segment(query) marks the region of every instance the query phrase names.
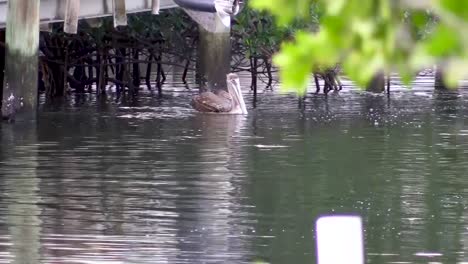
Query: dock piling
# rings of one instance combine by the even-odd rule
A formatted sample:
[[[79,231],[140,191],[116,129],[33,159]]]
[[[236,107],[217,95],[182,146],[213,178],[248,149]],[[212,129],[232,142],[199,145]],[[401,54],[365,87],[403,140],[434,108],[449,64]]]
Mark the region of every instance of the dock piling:
[[[380,71],[381,72],[376,73],[374,77],[372,78],[370,83],[369,84],[366,88],[366,91],[376,93],[382,93],[385,89],[386,80],[385,82],[385,76],[384,72]]]
[[[227,89],[226,76],[230,71],[231,52],[230,31],[230,18],[221,18],[219,14],[215,13],[211,14],[207,13],[185,10],[193,20],[199,24],[199,38],[198,51],[197,74],[200,78],[202,83],[201,88],[203,90],[207,88],[211,90]],[[204,82],[206,82],[206,87],[204,87]]]
[[[8,1],[7,24],[6,33],[5,78],[2,96],[2,101],[1,112],[2,118],[10,121],[14,120],[18,113],[35,119],[37,104],[38,53],[39,43],[39,20],[40,0],[15,0],[13,1]]]
[[[71,34],[76,34],[77,32],[78,24],[78,20],[80,8],[80,0],[66,0],[66,6],[64,24],[64,32]]]
[[[152,0],[152,14],[156,15],[159,14],[160,6],[160,0]]]
[[[114,23],[114,27],[123,26],[127,26],[127,20],[126,9],[125,0],[113,0],[113,9],[114,7],[113,13]]]

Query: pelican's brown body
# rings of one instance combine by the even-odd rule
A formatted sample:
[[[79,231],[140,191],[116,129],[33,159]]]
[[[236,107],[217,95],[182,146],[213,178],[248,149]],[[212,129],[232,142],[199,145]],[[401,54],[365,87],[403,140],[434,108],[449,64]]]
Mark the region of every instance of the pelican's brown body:
[[[228,91],[220,90],[214,93],[212,92],[204,92],[200,94],[193,97],[191,103],[192,107],[196,110],[200,112],[226,113],[237,114],[247,114],[247,112],[243,98],[238,76],[232,73],[227,75]]]
[[[231,111],[232,107],[232,99],[231,95],[227,92],[223,90],[220,90],[215,93],[211,92],[205,92],[200,94],[193,97],[191,103],[192,107],[198,111],[203,112],[227,112]]]

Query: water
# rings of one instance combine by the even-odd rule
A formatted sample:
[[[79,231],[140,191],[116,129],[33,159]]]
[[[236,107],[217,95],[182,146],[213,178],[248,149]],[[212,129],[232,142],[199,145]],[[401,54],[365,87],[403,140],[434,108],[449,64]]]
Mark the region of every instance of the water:
[[[74,96],[64,103],[41,104],[37,125],[26,123],[0,125],[0,263],[250,263],[257,261],[272,263],[315,263],[314,222],[320,215],[333,213],[358,213],[364,219],[367,263],[455,263],[468,261],[468,184],[466,178],[468,167],[468,127],[464,120],[468,110],[468,92],[436,93],[422,85],[412,90],[396,89],[389,98],[346,89],[338,94],[310,96],[301,109],[295,96],[267,92],[259,94],[257,109],[251,109],[247,117],[197,114],[187,104],[192,93],[177,83],[168,83],[163,99],[145,91],[137,100],[126,99],[118,102],[111,94],[106,104],[90,95]],[[251,95],[246,88],[247,101],[251,103]],[[242,79],[242,85],[249,84],[249,79]]]

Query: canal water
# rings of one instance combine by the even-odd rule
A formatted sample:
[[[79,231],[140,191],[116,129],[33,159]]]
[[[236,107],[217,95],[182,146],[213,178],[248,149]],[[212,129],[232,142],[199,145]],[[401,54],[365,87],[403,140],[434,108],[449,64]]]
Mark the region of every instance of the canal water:
[[[309,95],[300,108],[294,96],[260,89],[256,109],[251,106],[252,96],[248,87],[250,80],[246,77],[241,80],[249,107],[249,116],[212,115],[195,113],[189,106],[190,97],[197,92],[196,86],[189,84],[190,91],[176,78],[164,86],[164,96],[160,99],[155,92],[143,91],[137,99],[115,97],[112,93],[106,98],[97,99],[91,95],[72,95],[63,102],[42,102],[37,123],[0,124],[0,263],[93,263],[106,264],[129,263],[315,263],[314,221],[323,214],[360,214],[364,221],[366,263],[468,263],[468,125],[464,122],[468,109],[468,92],[462,89],[455,92],[435,93],[424,79],[411,90],[395,89],[390,96],[368,94],[347,87],[339,94]]]

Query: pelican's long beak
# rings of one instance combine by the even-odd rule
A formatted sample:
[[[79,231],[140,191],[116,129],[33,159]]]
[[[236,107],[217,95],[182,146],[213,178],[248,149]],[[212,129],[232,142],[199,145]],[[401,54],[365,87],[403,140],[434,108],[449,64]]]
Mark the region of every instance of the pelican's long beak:
[[[235,106],[239,105],[239,95],[237,91],[236,84],[234,80],[230,80],[226,81],[228,82],[229,89],[228,89],[232,97],[233,103]]]
[[[235,90],[239,105],[241,109],[241,110],[244,115],[248,113],[246,106],[244,101],[242,92],[239,79],[235,79],[233,82],[234,90]]]
[[[231,25],[231,15],[233,8],[233,4],[224,0],[215,0],[214,2],[215,8],[217,12],[216,12],[222,24],[226,27],[230,27]]]

